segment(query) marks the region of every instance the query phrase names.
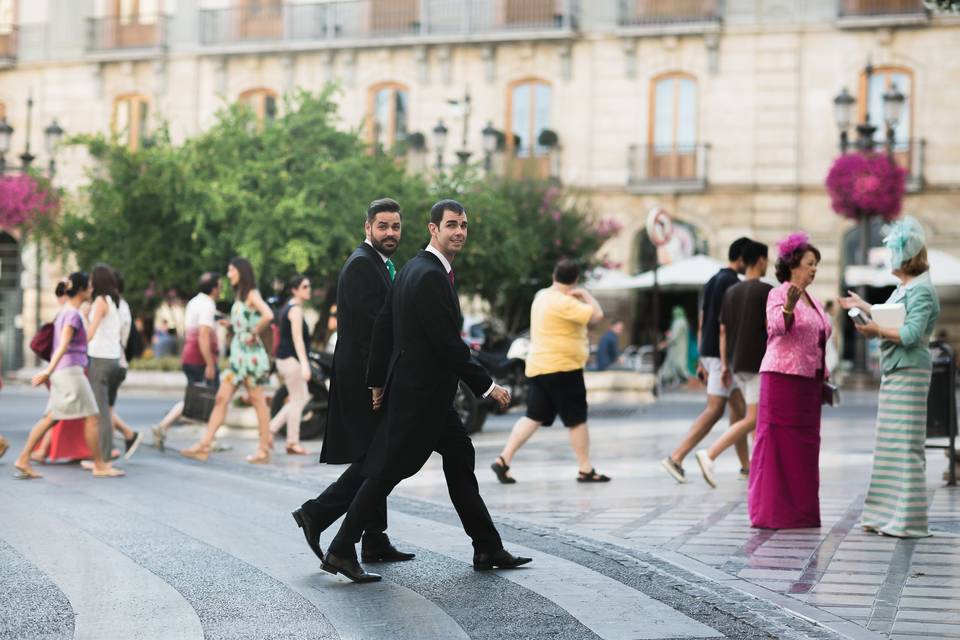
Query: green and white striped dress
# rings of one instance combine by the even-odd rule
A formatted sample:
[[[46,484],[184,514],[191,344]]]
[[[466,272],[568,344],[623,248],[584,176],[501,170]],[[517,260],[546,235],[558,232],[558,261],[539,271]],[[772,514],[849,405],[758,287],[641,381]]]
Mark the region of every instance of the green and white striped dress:
[[[926,437],[927,399],[931,377],[931,369],[908,368],[895,370],[883,375],[880,389],[875,454],[871,479],[860,523],[864,528],[897,537],[929,537],[928,525],[924,442]]]

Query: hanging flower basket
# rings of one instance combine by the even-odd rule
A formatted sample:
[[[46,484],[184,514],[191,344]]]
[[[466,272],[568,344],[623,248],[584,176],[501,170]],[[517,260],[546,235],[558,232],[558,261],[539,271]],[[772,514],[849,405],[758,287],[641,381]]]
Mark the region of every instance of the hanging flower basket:
[[[32,176],[27,174],[0,177],[0,228],[28,228],[33,226],[43,218],[56,212],[59,202],[55,192]]]
[[[830,196],[833,210],[840,215],[853,219],[858,219],[862,216],[872,217],[879,216],[886,221],[892,220],[898,216],[901,210],[905,189],[906,171],[881,154],[870,154],[852,153],[839,156],[832,166],[826,180],[827,191]]]

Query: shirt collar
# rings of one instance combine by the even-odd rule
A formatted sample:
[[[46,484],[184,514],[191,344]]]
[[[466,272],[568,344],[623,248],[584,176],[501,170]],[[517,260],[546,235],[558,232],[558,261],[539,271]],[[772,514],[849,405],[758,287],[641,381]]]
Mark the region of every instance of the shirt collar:
[[[424,250],[437,256],[444,268],[447,273],[450,273],[452,270],[452,266],[445,256],[438,250],[429,243]]]
[[[380,251],[375,248],[370,240],[364,239],[364,243],[368,245],[374,249],[385,263],[389,258],[390,257],[383,255]]]

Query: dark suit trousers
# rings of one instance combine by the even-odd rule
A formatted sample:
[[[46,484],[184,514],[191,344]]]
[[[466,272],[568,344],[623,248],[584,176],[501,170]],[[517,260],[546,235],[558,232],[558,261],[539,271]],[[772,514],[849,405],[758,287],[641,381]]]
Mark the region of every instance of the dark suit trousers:
[[[364,482],[364,478],[361,473],[364,463],[364,458],[349,465],[339,478],[331,484],[318,497],[303,503],[302,508],[321,530],[327,529],[347,511]],[[386,493],[381,500],[366,512],[367,520],[362,528],[364,544],[376,546],[386,542],[387,516]]]
[[[443,471],[451,500],[465,531],[472,540],[475,552],[494,552],[503,548],[501,539],[480,494],[475,472],[475,452],[471,441],[457,414],[451,408],[442,436],[435,449],[443,457]],[[373,515],[399,481],[371,477],[365,480],[356,495],[336,536],[330,545],[330,550],[338,555],[349,557],[355,557],[355,544],[359,541],[364,530],[364,523],[369,522]]]

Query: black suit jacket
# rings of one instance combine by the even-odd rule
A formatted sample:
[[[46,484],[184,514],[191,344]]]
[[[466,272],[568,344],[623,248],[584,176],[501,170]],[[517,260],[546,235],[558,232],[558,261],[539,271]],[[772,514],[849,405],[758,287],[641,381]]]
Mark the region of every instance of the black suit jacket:
[[[367,243],[362,243],[346,261],[339,274],[337,292],[338,333],[333,362],[326,431],[319,461],[334,464],[353,463],[366,454],[382,415],[372,410],[370,393],[365,378],[374,323],[391,287],[388,270],[378,252]]]
[[[438,443],[442,430],[448,425],[458,381],[463,380],[478,397],[490,387],[492,380],[480,364],[475,361],[460,336],[461,316],[457,296],[439,259],[428,251],[421,251],[399,271],[385,304],[375,323],[367,381],[370,387],[385,387],[384,409],[386,416],[370,448],[364,471],[365,475],[397,481],[415,474],[424,464]]]

